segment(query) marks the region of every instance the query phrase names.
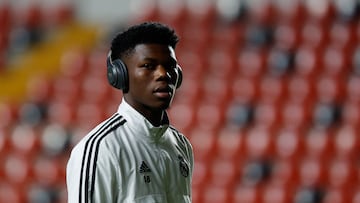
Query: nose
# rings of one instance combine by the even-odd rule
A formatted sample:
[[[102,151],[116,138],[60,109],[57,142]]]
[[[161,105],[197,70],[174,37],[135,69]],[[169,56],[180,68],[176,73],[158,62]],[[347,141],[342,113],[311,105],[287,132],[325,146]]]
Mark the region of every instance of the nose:
[[[164,79],[169,80],[171,79],[171,75],[164,66],[160,65],[159,65],[156,70],[156,76],[158,79],[162,79],[162,80]]]

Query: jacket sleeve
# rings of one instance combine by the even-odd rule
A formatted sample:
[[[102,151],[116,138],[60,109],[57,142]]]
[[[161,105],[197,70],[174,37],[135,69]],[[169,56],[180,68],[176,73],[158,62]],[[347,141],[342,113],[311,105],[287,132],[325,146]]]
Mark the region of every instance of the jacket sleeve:
[[[97,150],[84,150],[83,144],[74,148],[69,159],[67,166],[67,175],[68,203],[84,203],[86,198],[91,203],[97,203],[104,202],[115,203],[117,200],[119,189],[118,177],[119,170],[113,156],[106,148],[99,146],[97,153],[94,152]]]

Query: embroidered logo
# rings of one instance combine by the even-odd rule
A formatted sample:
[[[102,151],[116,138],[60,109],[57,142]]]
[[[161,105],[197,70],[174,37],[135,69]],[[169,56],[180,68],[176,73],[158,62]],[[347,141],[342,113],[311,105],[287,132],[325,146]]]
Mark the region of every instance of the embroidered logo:
[[[139,173],[142,173],[151,172],[151,170],[147,165],[144,160],[143,162],[142,160],[142,162],[139,169]]]
[[[145,162],[146,161],[142,161],[142,162],[139,169],[139,173],[146,173],[151,172],[151,170]],[[146,183],[150,183],[151,181],[151,179],[149,175],[144,175],[144,182]]]
[[[179,165],[180,170],[181,174],[185,177],[188,177],[189,175],[189,167],[182,156],[178,155]]]

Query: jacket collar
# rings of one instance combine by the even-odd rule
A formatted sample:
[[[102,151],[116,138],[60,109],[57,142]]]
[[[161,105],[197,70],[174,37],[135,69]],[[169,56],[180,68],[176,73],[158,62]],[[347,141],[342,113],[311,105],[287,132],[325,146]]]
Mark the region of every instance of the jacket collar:
[[[136,133],[136,134],[145,135],[156,138],[161,138],[165,131],[168,129],[169,125],[169,121],[166,111],[161,125],[156,127],[151,124],[145,117],[126,102],[124,98],[123,97],[122,101],[119,106],[117,112],[121,115],[126,119],[128,124],[132,126],[132,127]]]

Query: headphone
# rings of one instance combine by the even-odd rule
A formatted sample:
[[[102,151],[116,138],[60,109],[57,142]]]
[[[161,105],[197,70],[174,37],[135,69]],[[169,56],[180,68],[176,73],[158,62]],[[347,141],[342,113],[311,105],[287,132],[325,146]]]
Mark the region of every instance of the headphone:
[[[107,78],[110,85],[118,89],[122,89],[124,93],[128,92],[129,88],[129,84],[128,73],[127,68],[124,62],[120,59],[118,59],[112,60],[111,54],[112,54],[110,50],[107,57]],[[175,85],[177,89],[181,86],[182,80],[182,70],[181,68],[178,64],[175,70],[177,76]]]

